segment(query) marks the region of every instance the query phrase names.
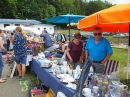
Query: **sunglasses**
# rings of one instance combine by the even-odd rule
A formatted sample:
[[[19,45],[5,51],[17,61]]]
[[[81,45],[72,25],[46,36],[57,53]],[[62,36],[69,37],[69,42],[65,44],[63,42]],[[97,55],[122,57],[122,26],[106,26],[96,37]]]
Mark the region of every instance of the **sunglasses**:
[[[80,39],[80,37],[76,37],[75,39]]]
[[[100,36],[102,34],[100,33],[94,33],[94,36]]]

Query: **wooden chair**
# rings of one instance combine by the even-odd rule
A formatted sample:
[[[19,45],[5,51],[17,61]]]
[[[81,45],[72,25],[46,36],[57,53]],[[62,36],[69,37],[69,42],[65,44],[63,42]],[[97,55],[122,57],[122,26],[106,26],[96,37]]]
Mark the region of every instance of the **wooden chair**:
[[[113,60],[107,60],[106,64],[105,62],[104,74],[107,74],[108,75],[112,73],[112,72],[119,71],[119,61]],[[118,67],[118,71],[117,69]]]

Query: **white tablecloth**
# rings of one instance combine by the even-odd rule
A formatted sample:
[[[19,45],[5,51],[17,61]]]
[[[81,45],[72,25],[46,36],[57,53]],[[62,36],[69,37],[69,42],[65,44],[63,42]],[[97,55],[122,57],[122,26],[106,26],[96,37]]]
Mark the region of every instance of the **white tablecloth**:
[[[27,55],[26,66],[29,66],[29,62],[32,61],[32,55]]]

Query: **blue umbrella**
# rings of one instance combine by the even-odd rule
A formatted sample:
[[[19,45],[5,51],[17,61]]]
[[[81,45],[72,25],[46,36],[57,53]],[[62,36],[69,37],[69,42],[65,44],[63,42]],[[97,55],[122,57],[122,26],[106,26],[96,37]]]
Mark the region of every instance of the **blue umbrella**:
[[[81,19],[87,16],[80,15],[68,14],[64,15],[60,15],[55,17],[50,18],[46,18],[42,20],[54,23],[66,23],[67,24],[68,22],[69,26],[69,36],[70,36],[70,23],[76,23]],[[69,37],[69,41],[70,41],[70,37]]]

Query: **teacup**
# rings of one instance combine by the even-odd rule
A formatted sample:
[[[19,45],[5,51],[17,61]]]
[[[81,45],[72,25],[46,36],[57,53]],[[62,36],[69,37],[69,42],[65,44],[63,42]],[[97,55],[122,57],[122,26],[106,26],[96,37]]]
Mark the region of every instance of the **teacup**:
[[[82,94],[86,97],[91,97],[91,89],[87,88],[85,88],[82,90]]]
[[[98,93],[99,87],[97,86],[93,86],[93,91],[94,93]]]
[[[118,72],[112,72],[110,76],[111,77],[111,81],[112,80],[120,81],[120,77]]]
[[[118,85],[122,85],[124,84],[119,81],[112,81],[112,84],[117,86]]]
[[[128,87],[127,85],[117,85],[117,92],[119,93],[121,93],[129,88]]]

